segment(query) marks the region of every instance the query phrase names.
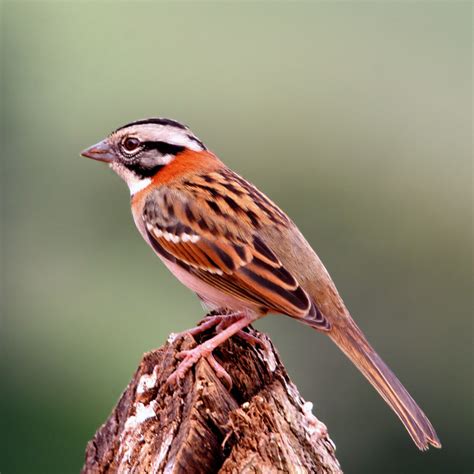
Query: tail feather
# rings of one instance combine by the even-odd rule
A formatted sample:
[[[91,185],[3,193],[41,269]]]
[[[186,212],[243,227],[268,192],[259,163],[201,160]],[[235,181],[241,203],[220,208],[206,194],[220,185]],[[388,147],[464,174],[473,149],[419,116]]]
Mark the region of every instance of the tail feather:
[[[395,375],[372,348],[361,331],[352,320],[346,321],[343,328],[335,326],[327,333],[331,338],[349,358],[369,381],[401,420],[414,442],[420,450],[427,450],[431,445],[437,448],[441,447],[440,441],[431,423]]]

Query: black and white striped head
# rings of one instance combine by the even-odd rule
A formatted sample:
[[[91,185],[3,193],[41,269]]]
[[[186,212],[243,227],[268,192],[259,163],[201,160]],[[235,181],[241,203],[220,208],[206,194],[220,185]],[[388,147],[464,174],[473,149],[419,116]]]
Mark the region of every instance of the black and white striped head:
[[[107,138],[85,150],[80,154],[86,157],[100,161],[107,162],[110,166],[128,185],[132,194],[145,187],[151,182],[151,178],[162,168],[174,160],[177,155],[187,149],[198,152],[207,150],[205,146],[192,132],[188,127],[174,120],[163,118],[151,118],[132,122],[119,128],[110,134]]]

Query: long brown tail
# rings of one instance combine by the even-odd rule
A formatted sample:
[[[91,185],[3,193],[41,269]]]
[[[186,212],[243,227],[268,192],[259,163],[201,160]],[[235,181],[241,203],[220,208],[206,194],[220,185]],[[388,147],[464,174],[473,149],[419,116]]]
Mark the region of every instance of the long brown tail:
[[[344,327],[334,327],[327,333],[369,381],[401,420],[414,442],[420,450],[427,450],[430,444],[437,448],[441,447],[440,441],[431,423],[395,375],[382,360],[370,345],[361,331],[352,320],[344,320]]]

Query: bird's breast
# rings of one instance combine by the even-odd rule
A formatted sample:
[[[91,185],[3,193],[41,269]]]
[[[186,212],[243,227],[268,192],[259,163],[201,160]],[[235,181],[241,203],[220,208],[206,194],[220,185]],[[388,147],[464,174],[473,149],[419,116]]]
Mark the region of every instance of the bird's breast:
[[[250,302],[239,299],[208,284],[181,266],[165,257],[157,252],[149,238],[144,221],[142,217],[143,203],[136,199],[132,206],[132,214],[136,226],[143,238],[154,251],[155,253],[175,277],[184,285],[199,296],[210,308],[225,308],[234,311],[250,311],[256,313],[261,313],[261,307]]]

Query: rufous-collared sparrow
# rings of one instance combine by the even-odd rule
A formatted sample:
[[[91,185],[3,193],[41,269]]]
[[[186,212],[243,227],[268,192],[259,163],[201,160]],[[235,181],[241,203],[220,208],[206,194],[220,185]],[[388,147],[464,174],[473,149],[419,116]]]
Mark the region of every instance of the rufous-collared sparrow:
[[[399,417],[420,450],[441,446],[436,433],[428,419],[393,373],[376,353],[353,320],[323,264],[296,226],[283,211],[251,184],[230,169],[197,138],[187,126],[173,120],[162,118],[151,118],[133,122],[119,128],[102,141],[82,152],[83,156],[105,162],[126,182],[130,190],[133,219],[142,236],[173,274],[211,309],[225,309],[220,316],[210,317],[193,332],[216,325],[216,335],[193,349],[181,354],[182,361],[169,382],[175,382],[202,357],[206,357],[222,377],[229,377],[212,356],[212,350],[233,335],[239,333],[244,336],[243,328],[268,313],[281,313],[292,317],[329,336],[353,362]]]

